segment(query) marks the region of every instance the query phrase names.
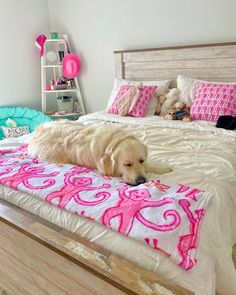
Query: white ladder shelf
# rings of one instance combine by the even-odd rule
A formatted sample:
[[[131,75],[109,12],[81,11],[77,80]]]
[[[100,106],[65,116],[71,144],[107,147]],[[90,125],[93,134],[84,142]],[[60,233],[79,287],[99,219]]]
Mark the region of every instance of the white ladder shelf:
[[[72,52],[69,44],[67,36],[63,35],[64,39],[46,39],[44,46],[45,53],[41,58],[41,102],[42,112],[46,113],[48,111],[47,107],[47,103],[49,98],[48,95],[52,94],[56,95],[55,100],[57,96],[63,96],[63,93],[70,94],[71,92],[71,96],[73,96],[77,104],[78,104],[79,112],[74,111],[69,113],[61,114],[56,113],[49,116],[55,119],[66,117],[72,117],[75,119],[82,115],[86,114],[84,104],[80,89],[78,79],[73,77],[75,87],[71,88],[71,87],[60,89],[46,90],[46,85],[49,84],[49,70],[54,71],[50,73],[54,80],[62,76],[62,64],[59,58],[57,51],[63,49],[65,55]],[[53,51],[56,57],[52,65],[48,63],[47,56],[47,52]],[[56,78],[56,71],[61,74]],[[56,105],[56,100],[54,102]]]

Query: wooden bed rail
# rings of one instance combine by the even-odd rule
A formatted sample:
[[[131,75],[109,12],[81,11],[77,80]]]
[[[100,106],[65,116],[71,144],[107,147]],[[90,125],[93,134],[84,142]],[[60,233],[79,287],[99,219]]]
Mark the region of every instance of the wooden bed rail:
[[[74,294],[85,295],[89,294],[114,295],[125,294],[142,295],[146,294],[167,295],[191,295],[193,293],[155,274],[127,261],[95,244],[48,222],[36,216],[5,201],[0,200],[0,255],[1,259],[0,268],[0,289],[5,290],[7,294],[21,295],[30,294],[35,295],[48,294],[53,295]]]

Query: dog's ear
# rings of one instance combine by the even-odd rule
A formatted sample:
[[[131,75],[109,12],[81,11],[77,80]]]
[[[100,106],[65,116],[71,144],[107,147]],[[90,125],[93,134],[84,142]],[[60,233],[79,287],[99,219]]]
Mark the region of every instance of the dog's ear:
[[[99,167],[98,167],[101,173],[104,175],[112,176],[113,174],[113,164],[110,156],[108,155],[106,155],[102,157],[99,164]]]
[[[127,134],[122,131],[119,130],[118,132],[114,133],[112,137],[105,150],[105,155],[111,156],[121,141],[122,141],[129,138],[131,139],[135,139],[136,138],[135,136],[131,134]]]

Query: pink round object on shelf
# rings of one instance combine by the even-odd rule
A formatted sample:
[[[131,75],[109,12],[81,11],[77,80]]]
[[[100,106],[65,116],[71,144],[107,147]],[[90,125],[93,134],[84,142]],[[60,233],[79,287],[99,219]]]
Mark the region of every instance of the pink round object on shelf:
[[[45,87],[45,91],[46,89],[47,91],[50,90],[51,90],[51,89],[50,85],[46,85]]]
[[[80,69],[80,58],[75,54],[68,54],[63,58],[62,65],[63,75],[67,78],[69,79],[74,78],[79,75]]]

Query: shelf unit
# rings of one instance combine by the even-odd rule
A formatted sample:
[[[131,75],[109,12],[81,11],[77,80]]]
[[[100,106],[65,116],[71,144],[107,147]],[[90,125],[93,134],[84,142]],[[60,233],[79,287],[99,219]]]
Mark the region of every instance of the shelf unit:
[[[47,39],[44,45],[45,53],[41,59],[41,102],[42,112],[48,112],[47,104],[55,105],[55,111],[59,111],[56,108],[56,98],[59,96],[63,96],[64,93],[68,95],[73,97],[79,108],[79,112],[72,112],[61,115],[57,114],[50,115],[51,118],[55,119],[67,117],[68,118],[77,118],[80,116],[85,114],[84,104],[79,85],[77,78],[73,78],[75,87],[71,88],[61,89],[45,90],[46,86],[50,80],[55,80],[62,76],[62,64],[60,61],[58,53],[59,50],[63,50],[65,55],[72,52],[71,51],[67,36],[66,35],[65,39]],[[57,57],[56,61],[52,64],[50,64],[47,58],[47,54],[49,51],[53,51]]]
[[[70,92],[77,92],[77,90],[75,87],[74,89],[72,88],[70,89],[64,89],[50,90],[45,90],[42,92],[47,93],[55,93]]]
[[[60,65],[43,65],[43,68],[59,68],[62,66]]]
[[[85,114],[82,113],[68,113],[61,115],[62,114],[57,114],[49,115],[50,117],[54,119],[65,118],[71,118],[76,119],[81,116]]]

